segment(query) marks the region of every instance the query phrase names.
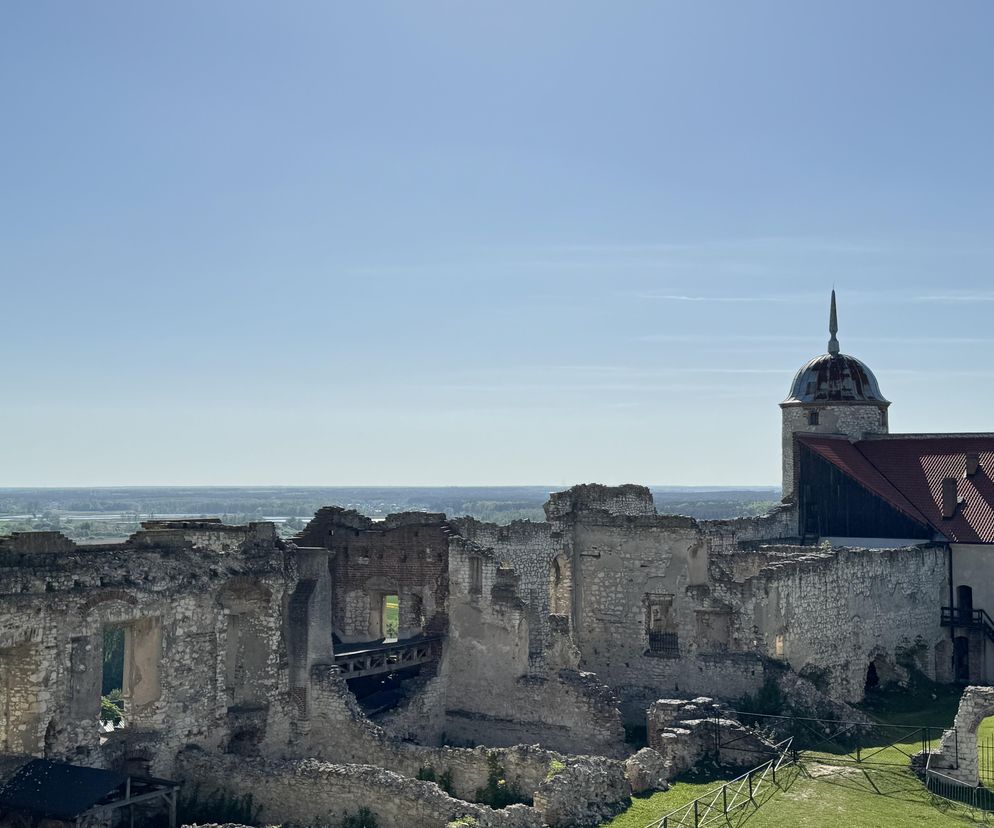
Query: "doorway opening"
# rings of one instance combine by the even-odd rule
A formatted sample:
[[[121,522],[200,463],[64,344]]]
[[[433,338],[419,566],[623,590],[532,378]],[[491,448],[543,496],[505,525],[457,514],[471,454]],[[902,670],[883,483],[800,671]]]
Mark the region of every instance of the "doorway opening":
[[[864,693],[868,693],[877,689],[879,689],[880,681],[875,663],[871,661],[868,666],[864,686]]]
[[[957,636],[954,640],[953,654],[954,658],[954,681],[961,683],[969,683],[970,676],[969,639],[965,636]]]
[[[964,624],[969,624],[972,618],[973,608],[973,594],[972,587],[965,585],[960,585],[957,589],[957,612],[959,616],[959,623]]]

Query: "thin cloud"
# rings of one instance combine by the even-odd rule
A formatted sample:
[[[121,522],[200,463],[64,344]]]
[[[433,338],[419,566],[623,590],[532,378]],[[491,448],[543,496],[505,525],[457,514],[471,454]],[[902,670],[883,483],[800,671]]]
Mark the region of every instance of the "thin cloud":
[[[912,297],[910,301],[918,303],[944,303],[948,304],[963,303],[988,302],[994,302],[994,292],[957,293],[949,293],[918,296]]]
[[[770,295],[762,296],[707,296],[664,293],[650,291],[637,294],[639,298],[668,301],[687,302],[716,303],[794,303],[805,301],[812,301],[816,298],[823,300],[824,296],[819,294],[817,298],[814,294],[802,296]]]
[[[649,343],[662,342],[704,343],[725,342],[769,342],[792,343],[811,343],[811,336],[757,335],[752,334],[736,335],[692,335],[670,334],[650,334],[636,337],[632,341]],[[970,345],[994,343],[994,337],[927,337],[923,336],[907,337],[899,337],[859,336],[859,343],[874,343],[931,346],[936,345]]]

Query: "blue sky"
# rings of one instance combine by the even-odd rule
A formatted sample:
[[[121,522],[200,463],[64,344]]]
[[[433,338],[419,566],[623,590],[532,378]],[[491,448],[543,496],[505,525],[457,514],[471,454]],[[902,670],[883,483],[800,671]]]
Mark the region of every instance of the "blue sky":
[[[29,2],[0,9],[0,272],[4,391],[0,412],[0,485],[224,483],[433,484],[640,482],[659,484],[778,484],[780,402],[798,365],[825,349],[829,290],[838,288],[841,348],[869,363],[889,399],[894,431],[992,431],[994,268],[994,108],[992,104],[994,5],[987,2],[468,3]]]

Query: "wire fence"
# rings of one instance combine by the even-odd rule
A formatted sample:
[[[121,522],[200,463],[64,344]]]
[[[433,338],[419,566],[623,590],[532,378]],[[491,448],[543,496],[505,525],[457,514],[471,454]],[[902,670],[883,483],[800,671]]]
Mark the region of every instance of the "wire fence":
[[[723,784],[719,788],[676,809],[650,824],[645,828],[699,828],[717,823],[734,825],[737,818],[745,818],[771,798],[776,791],[784,786],[786,773],[793,779],[790,769],[796,767],[796,756],[791,746],[792,739],[788,738],[774,746],[775,756],[766,762]]]
[[[794,750],[818,754],[829,761],[858,764],[906,765],[917,755],[937,749],[945,732],[944,728],[925,726],[884,724],[865,720],[838,720],[823,718],[811,718],[752,713],[744,711],[731,711],[731,715],[747,726],[781,739],[792,736]]]
[[[934,754],[929,754],[925,769],[925,785],[930,794],[937,798],[966,807],[982,813],[985,823],[989,815],[994,814],[994,791],[982,785],[972,785],[936,770],[931,767],[931,762]]]

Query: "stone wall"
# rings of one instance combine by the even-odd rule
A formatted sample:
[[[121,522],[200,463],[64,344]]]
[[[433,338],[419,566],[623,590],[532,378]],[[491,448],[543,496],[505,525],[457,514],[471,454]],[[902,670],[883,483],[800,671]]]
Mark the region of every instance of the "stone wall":
[[[739,723],[726,717],[720,705],[705,696],[692,699],[660,699],[652,703],[647,714],[647,735],[649,746],[661,756],[672,779],[690,770],[706,759],[719,763],[725,767],[749,769],[768,761],[778,755],[773,745]]]
[[[795,434],[800,433],[843,434],[854,440],[859,440],[868,434],[887,434],[889,427],[885,412],[887,407],[874,404],[853,404],[827,405],[822,403],[809,405],[795,404],[782,405],[782,486],[783,496],[788,499],[794,499],[797,468]],[[817,410],[819,414],[819,425],[808,425],[808,412]]]
[[[536,742],[564,752],[622,755],[624,733],[616,698],[599,678],[576,670],[579,656],[566,628],[558,624],[562,617],[546,618],[545,642],[539,670],[531,656],[530,607],[521,596],[521,580],[516,569],[506,566],[512,558],[506,545],[484,550],[462,539],[454,539],[450,547],[450,632],[440,672],[445,684],[445,735],[450,741],[475,744],[505,745]],[[546,579],[543,595],[548,591],[548,567],[542,566]],[[474,585],[472,572],[478,575],[481,583]]]
[[[940,626],[941,609],[947,598],[946,576],[947,564],[945,547],[935,545],[892,549],[837,549],[798,547],[767,550],[771,563],[741,581],[714,580],[714,597],[736,607],[736,635],[741,641],[753,636],[757,650],[770,657],[780,659],[834,697],[848,701],[861,700],[870,662],[878,662],[875,669],[883,680],[888,672],[902,678],[901,670],[911,665],[929,677],[944,679],[946,634]]]
[[[305,825],[339,823],[345,815],[366,807],[372,811],[382,828],[438,828],[458,819],[470,818],[481,828],[541,828],[543,822],[538,810],[519,804],[500,811],[453,798],[433,783],[415,780],[376,766],[338,764],[312,759],[277,761],[216,755],[190,749],[181,754],[178,761],[178,775],[192,787],[198,787],[207,795],[218,790],[234,797],[251,791],[254,805],[260,809],[259,818],[265,824],[295,822]]]
[[[513,570],[516,579],[515,590],[523,604],[528,626],[528,655],[531,668],[540,672],[545,666],[544,657],[551,640],[548,617],[553,611],[551,601],[562,579],[570,576],[562,538],[550,524],[518,521],[506,526],[482,523],[470,517],[450,521],[450,525],[471,548],[490,550],[498,564]],[[561,567],[558,580],[553,575],[557,559]],[[562,614],[569,614],[568,605],[555,608]]]
[[[573,514],[563,521],[571,534],[575,583],[576,641],[582,655],[581,666],[607,679],[620,698],[626,721],[642,722],[646,705],[662,693],[710,693],[728,697],[754,691],[762,682],[762,664],[753,651],[752,642],[735,639],[734,606],[715,597],[709,582],[708,543],[695,519],[673,516],[613,515],[603,510]]]
[[[327,548],[332,554],[333,620],[335,633],[344,642],[367,642],[384,637],[383,602],[385,595],[397,595],[399,600],[399,639],[423,633],[443,632],[446,626],[447,568],[447,534],[443,515],[426,513],[406,513],[387,516],[385,521],[373,521],[354,511],[325,506],[293,540],[299,546]]]
[[[952,728],[944,734],[938,752],[930,761],[930,768],[973,786],[980,785],[979,772],[977,729],[984,719],[994,715],[994,687],[986,686],[969,686],[964,690]]]
[[[383,828],[406,826],[437,826],[470,817],[476,825],[513,828],[546,825],[556,828],[594,826],[626,807],[631,792],[621,763],[598,757],[562,757],[528,748],[491,752],[506,770],[506,780],[534,804],[513,805],[499,811],[467,800],[487,783],[488,752],[450,750],[434,752],[434,763],[422,760],[418,767],[452,774],[455,796],[445,793],[437,784],[414,779],[417,770],[405,776],[382,765],[332,763],[313,759],[279,761],[212,755],[198,749],[183,751],[178,762],[179,776],[208,795],[219,790],[235,796],[251,792],[263,822],[333,823],[365,806],[371,809]]]
[[[0,694],[12,702],[0,727],[0,750],[101,766],[115,765],[168,776],[174,754],[185,743],[224,750],[236,735],[247,751],[288,738],[292,713],[288,706],[291,654],[287,649],[282,603],[297,580],[294,555],[278,541],[271,523],[229,528],[213,521],[154,522],[122,544],[79,546],[54,533],[35,533],[0,539]],[[123,628],[125,648],[124,675],[125,727],[102,739],[98,729],[105,630]]]

